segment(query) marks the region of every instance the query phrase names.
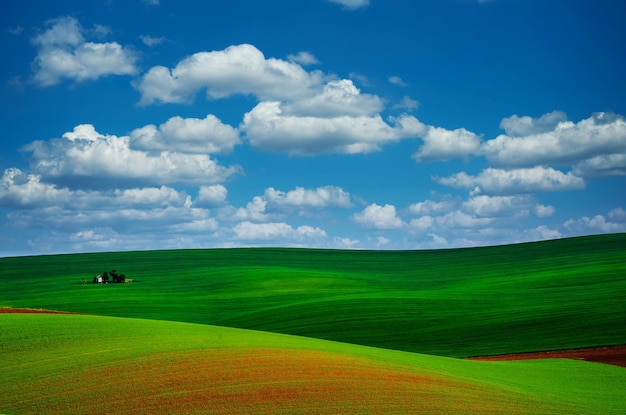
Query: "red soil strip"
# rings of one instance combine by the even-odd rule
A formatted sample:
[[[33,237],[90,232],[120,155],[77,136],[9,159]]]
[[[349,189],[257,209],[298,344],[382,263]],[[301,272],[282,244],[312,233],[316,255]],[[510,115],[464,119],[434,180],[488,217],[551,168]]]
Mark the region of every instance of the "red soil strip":
[[[64,311],[49,310],[37,309],[22,308],[18,308],[0,307],[0,314],[76,314],[76,313]]]
[[[561,358],[575,359],[626,367],[626,345],[620,346],[565,350],[510,354],[490,356],[472,357],[471,360],[492,361],[519,360]]]

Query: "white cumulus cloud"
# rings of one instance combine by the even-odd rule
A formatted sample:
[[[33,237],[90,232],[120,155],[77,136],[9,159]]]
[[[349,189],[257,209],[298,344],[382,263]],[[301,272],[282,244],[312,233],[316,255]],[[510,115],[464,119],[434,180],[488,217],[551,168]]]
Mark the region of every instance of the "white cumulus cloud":
[[[530,195],[500,196],[496,196],[478,195],[470,198],[462,204],[463,209],[472,214],[479,217],[516,217],[525,216],[531,213],[539,217],[547,217],[552,215],[555,211],[554,207],[541,205]]]
[[[418,161],[443,161],[459,157],[465,157],[474,154],[479,150],[481,141],[479,136],[463,128],[453,130],[449,130],[438,127],[428,127],[421,136],[424,143],[413,156]]]
[[[500,124],[500,127],[505,130],[506,134],[511,137],[521,137],[554,131],[561,122],[566,122],[567,118],[566,114],[560,111],[554,111],[537,118],[533,118],[529,116],[521,116],[516,115],[503,119]]]
[[[549,164],[554,165],[572,165],[578,163],[580,173],[591,171],[600,171],[597,167],[597,163],[589,160],[603,160],[613,158],[613,165],[610,171],[624,172],[626,168],[624,157],[626,153],[626,122],[622,116],[609,113],[598,113],[577,123],[566,120],[563,113],[554,112],[537,119],[516,116],[503,120],[502,125],[508,133],[485,142],[481,151],[493,166],[526,167]]]
[[[617,233],[626,232],[626,211],[620,207],[611,211],[606,215],[585,216],[578,219],[573,219],[569,220],[564,223],[565,228],[577,234],[602,233]]]
[[[486,169],[476,176],[471,176],[464,172],[458,173],[448,177],[434,177],[435,181],[441,184],[457,188],[464,188],[470,190],[472,194],[505,195],[560,191],[580,189],[585,188],[585,181],[570,172],[566,173],[548,167],[535,167],[531,168],[506,170],[491,168]]]
[[[352,218],[355,222],[367,228],[382,230],[395,229],[401,228],[406,225],[397,214],[395,205],[388,204],[382,206],[374,203],[368,206],[362,211],[353,215]]]
[[[384,107],[381,99],[375,95],[367,94],[362,94],[360,90],[355,86],[351,80],[344,79],[327,82],[319,93],[312,96],[300,99],[292,100],[282,106],[283,112],[287,115],[326,117],[349,116],[370,116],[380,112]]]
[[[294,228],[289,224],[280,222],[264,223],[241,222],[233,227],[235,239],[240,240],[265,241],[275,240],[284,241],[299,241],[304,239],[323,238],[327,236],[325,231],[317,227],[305,225]]]
[[[137,71],[136,63],[137,57],[133,51],[115,42],[98,43],[86,41],[83,36],[84,30],[76,18],[72,17],[63,17],[47,22],[45,31],[33,39],[33,44],[39,48],[33,65],[35,70],[33,78],[34,82],[41,86],[51,86],[59,83],[64,78],[80,81],[99,78],[108,75],[134,75]]]
[[[348,208],[352,206],[349,193],[338,187],[334,186],[325,186],[314,189],[306,189],[301,187],[297,187],[293,190],[286,192],[278,190],[272,187],[265,190],[264,197],[270,205],[281,207],[314,208],[318,209],[331,207]]]
[[[134,130],[130,135],[131,139],[130,143],[132,148],[154,151],[171,151],[185,153],[214,154],[231,152],[234,146],[240,143],[239,133],[237,129],[221,122],[216,116],[209,114],[204,119],[192,118],[173,117],[158,127],[150,125]]]
[[[228,193],[227,188],[220,184],[215,185],[207,186],[200,186],[198,196],[194,202],[194,205],[209,207],[221,206],[226,204],[227,197]]]
[[[163,208],[171,206],[184,206],[190,204],[189,196],[185,193],[166,186],[105,190],[75,190],[42,181],[41,176],[33,174],[28,174],[16,168],[6,169],[0,181],[0,206],[6,206],[18,208],[35,209],[57,208],[72,209],[83,212],[115,209],[116,210],[128,208]]]
[[[252,95],[265,100],[280,100],[297,97],[308,94],[310,89],[321,84],[322,74],[316,71],[309,73],[296,63],[273,58],[266,58],[260,50],[249,44],[229,46],[225,50],[206,52],[200,52],[182,60],[172,69],[162,66],[154,66],[134,84],[141,94],[140,104],[145,105],[156,103],[182,103],[191,102],[198,90],[205,90],[208,97],[215,99],[222,98],[237,94]]]
[[[626,175],[626,152],[620,153],[596,156],[582,161],[574,165],[573,172],[574,174],[585,177],[614,176],[622,176]]]
[[[41,183],[40,175],[28,174],[16,168],[5,169],[3,176],[0,179],[0,206],[11,207],[28,207],[47,206],[65,203],[71,199],[72,195],[68,189],[59,188],[52,184]]]
[[[244,116],[244,120],[240,128],[254,147],[269,151],[283,151],[291,154],[310,155],[326,153],[336,153],[353,154],[379,151],[383,144],[417,136],[424,128],[423,124],[413,117],[405,115],[392,119],[392,126],[384,121],[380,115],[366,116],[339,116],[329,118],[310,116],[284,115],[281,102],[262,102]]]
[[[236,208],[229,205],[220,209],[218,215],[221,220],[231,222],[243,221],[266,222],[272,219],[273,216],[267,212],[267,201],[261,196],[256,196],[244,207]]]
[[[409,206],[409,212],[413,215],[427,215],[445,213],[449,212],[455,207],[455,203],[452,201],[443,201],[439,202],[430,200],[415,203]]]
[[[185,154],[165,151],[154,154],[132,149],[130,145],[130,137],[100,134],[95,129],[93,125],[85,124],[75,127],[73,131],[64,134],[63,138],[49,141],[36,141],[24,147],[24,150],[31,153],[31,167],[35,173],[49,181],[65,184],[69,186],[79,186],[97,188],[125,185],[131,187],[137,184],[171,184],[175,183],[194,184],[208,184],[221,182],[230,176],[241,171],[239,167],[224,167],[204,154]]]
[[[385,100],[375,95],[361,92],[350,79],[336,79],[319,71],[307,72],[298,62],[313,62],[315,57],[305,52],[289,56],[289,61],[273,58],[267,58],[254,45],[242,44],[211,52],[200,52],[182,60],[172,69],[160,66],[153,67],[141,78],[135,82],[135,87],[142,93],[140,104],[191,102],[198,91],[205,91],[209,99],[219,99],[238,94],[249,95],[259,100],[258,104],[243,116],[239,129],[252,146],[262,150],[302,155],[314,155],[326,153],[358,154],[379,151],[384,144],[418,136],[425,131],[425,126],[414,117],[405,114],[385,119],[380,115],[385,108]],[[137,143],[145,148],[155,145],[156,126],[148,126],[143,130],[136,131]],[[408,98],[403,101],[404,108],[414,109],[418,103]]]

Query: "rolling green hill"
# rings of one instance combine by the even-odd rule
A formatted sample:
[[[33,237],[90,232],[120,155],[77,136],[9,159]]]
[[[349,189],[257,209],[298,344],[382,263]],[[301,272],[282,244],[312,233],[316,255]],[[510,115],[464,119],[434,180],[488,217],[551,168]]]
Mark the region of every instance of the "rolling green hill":
[[[23,414],[81,414],[307,413],[417,413],[620,414],[626,412],[626,368],[564,359],[499,362],[468,361],[455,357],[591,346],[626,344],[626,233],[506,246],[432,251],[345,251],[293,249],[219,249],[62,255],[0,259],[0,306],[38,308],[80,312],[84,315],[0,314],[0,413]],[[114,268],[134,280],[127,284],[83,284],[81,280]]]
[[[473,414],[502,413],[531,414],[620,414],[626,412],[626,396],[623,392],[626,370],[615,366],[562,359],[508,362],[481,362],[395,351],[264,332],[174,322],[78,315],[0,314],[0,391],[0,412],[15,414],[201,414],[230,414],[249,413],[262,414],[413,413],[430,414],[453,413]]]
[[[110,253],[0,258],[0,306],[42,308],[102,315],[179,321],[263,330],[407,351],[454,357],[606,345],[626,344],[626,234],[612,234],[506,246],[430,251],[348,251],[293,249],[221,249]],[[113,268],[133,279],[131,284],[83,285],[81,280]]]

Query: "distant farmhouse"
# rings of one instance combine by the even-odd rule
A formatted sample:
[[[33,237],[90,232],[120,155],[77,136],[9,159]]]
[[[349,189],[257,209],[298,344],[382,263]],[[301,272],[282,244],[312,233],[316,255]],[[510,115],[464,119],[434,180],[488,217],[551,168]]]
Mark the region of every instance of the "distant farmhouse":
[[[103,274],[99,275],[93,277],[93,284],[99,284],[118,283],[128,283],[132,282],[132,279],[127,279],[124,274],[118,274],[116,270],[113,270],[109,272],[104,272]]]

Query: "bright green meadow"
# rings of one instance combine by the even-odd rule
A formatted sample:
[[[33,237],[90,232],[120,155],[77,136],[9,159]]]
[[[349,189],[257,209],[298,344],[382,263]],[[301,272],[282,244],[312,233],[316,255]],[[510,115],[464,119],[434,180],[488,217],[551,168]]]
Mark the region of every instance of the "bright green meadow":
[[[0,376],[0,410],[18,414],[65,413],[96,413],[99,408],[109,414],[140,413],[171,413],[194,413],[193,399],[199,391],[215,393],[216,388],[226,398],[235,393],[250,393],[254,385],[241,381],[237,383],[225,381],[223,376],[259,369],[252,361],[242,368],[223,365],[220,372],[206,374],[190,369],[183,376],[196,378],[191,386],[173,381],[181,376],[177,363],[183,357],[206,363],[214,354],[244,350],[251,356],[271,350],[285,350],[283,365],[288,368],[290,352],[317,352],[318,358],[351,359],[370,370],[384,368],[397,377],[418,374],[431,382],[445,385],[435,393],[422,390],[430,385],[423,382],[412,382],[410,394],[403,398],[419,400],[420,413],[437,413],[455,411],[460,413],[585,414],[619,414],[626,410],[623,386],[626,381],[626,370],[614,366],[564,359],[550,359],[533,361],[483,362],[424,355],[271,333],[184,323],[78,315],[36,315],[7,314],[1,316],[0,348],[3,370]],[[382,404],[386,413],[399,413],[392,396],[383,396],[385,402],[371,402],[364,398],[352,403],[349,395],[337,394],[334,405],[344,405],[345,413],[372,413],[369,405]],[[266,400],[262,399],[252,413],[326,413],[301,396],[307,406],[298,408],[288,406],[264,407]],[[276,388],[311,388],[311,383],[300,384],[284,381],[279,374],[268,373],[258,382]],[[249,413],[245,407],[220,408],[216,400],[208,400],[197,413]],[[381,378],[368,385],[367,392],[373,394],[385,385],[385,379]],[[141,368],[146,362],[150,365],[149,378],[139,378],[146,373]],[[181,400],[189,405],[186,412]],[[358,379],[365,384],[369,379]]]

